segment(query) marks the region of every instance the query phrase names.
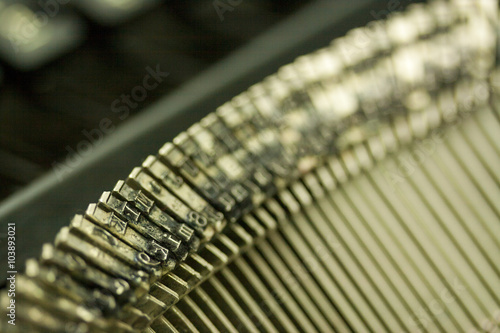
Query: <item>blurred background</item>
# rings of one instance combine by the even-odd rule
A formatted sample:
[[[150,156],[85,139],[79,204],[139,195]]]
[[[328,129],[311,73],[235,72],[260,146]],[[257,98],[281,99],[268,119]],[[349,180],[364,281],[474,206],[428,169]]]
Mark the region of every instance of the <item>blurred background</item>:
[[[225,56],[303,6],[309,1],[287,0],[215,1],[209,0],[158,1],[154,0],[56,0],[24,1],[0,0],[0,201],[52,168],[56,167],[79,148],[78,143],[83,140],[100,140],[100,121],[104,118],[109,118],[112,129],[134,120],[134,115]],[[142,81],[148,73],[147,69],[169,73],[160,77],[161,83]],[[153,87],[144,96],[143,84]]]

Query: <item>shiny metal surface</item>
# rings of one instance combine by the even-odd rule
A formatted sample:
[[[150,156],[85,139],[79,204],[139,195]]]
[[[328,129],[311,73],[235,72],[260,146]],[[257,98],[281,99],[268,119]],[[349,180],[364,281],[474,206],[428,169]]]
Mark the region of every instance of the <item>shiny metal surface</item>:
[[[499,159],[500,107],[499,70],[495,63],[497,23],[487,4],[456,1],[437,1],[424,5],[414,5],[382,22],[356,29],[319,51],[303,56],[236,97],[162,147],[157,156],[151,156],[128,176],[60,231],[53,245],[46,245],[39,261],[30,261],[26,274],[17,275],[16,326],[1,322],[6,332],[163,332],[436,332],[493,332],[500,327],[500,188]],[[12,298],[2,291],[0,302],[4,310]]]

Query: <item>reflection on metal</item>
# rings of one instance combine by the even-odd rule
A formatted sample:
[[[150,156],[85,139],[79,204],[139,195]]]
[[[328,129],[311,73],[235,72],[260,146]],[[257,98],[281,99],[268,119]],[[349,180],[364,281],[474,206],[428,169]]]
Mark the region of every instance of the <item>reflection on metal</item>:
[[[31,70],[37,68],[64,53],[74,48],[82,41],[84,32],[82,22],[74,16],[62,10],[60,5],[56,3],[56,7],[49,7],[49,11],[40,9],[36,11],[21,3],[10,3],[6,1],[0,1],[0,52],[3,58],[13,67],[20,70]]]
[[[75,0],[74,2],[75,6],[79,7],[89,16],[94,20],[104,25],[114,25],[119,24],[157,5],[161,1],[155,0]]]

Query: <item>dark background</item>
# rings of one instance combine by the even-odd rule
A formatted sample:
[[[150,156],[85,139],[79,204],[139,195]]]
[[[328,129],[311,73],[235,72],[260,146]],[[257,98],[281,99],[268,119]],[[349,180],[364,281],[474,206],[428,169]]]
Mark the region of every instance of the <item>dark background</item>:
[[[20,68],[4,58],[0,63],[3,73],[0,89],[0,201],[52,168],[53,162],[63,161],[80,140],[87,139],[81,132],[99,128],[100,119],[110,118],[116,126],[131,120],[147,106],[188,80],[302,6],[309,1],[258,0],[244,1],[224,12],[221,20],[212,0],[184,1],[160,2],[120,23],[105,23],[91,16],[71,1],[66,5],[61,5],[43,28],[56,24],[61,17],[78,18],[77,25],[84,31],[78,36],[71,37],[81,45],[64,47],[68,42],[54,46],[58,51],[53,60],[44,62],[37,68]],[[154,68],[157,64],[170,75],[135,108],[130,108],[130,116],[124,120],[110,110],[112,102],[123,94],[130,94],[131,89],[142,82],[147,65]],[[34,12],[48,12],[35,1],[30,6]],[[221,12],[225,9],[215,3]]]

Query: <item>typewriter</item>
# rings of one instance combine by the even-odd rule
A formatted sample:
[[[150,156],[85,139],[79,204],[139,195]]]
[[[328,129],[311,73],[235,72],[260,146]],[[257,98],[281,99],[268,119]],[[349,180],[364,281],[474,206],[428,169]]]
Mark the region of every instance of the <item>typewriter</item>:
[[[53,1],[0,1],[0,55],[2,64],[0,153],[3,201],[0,205],[3,286],[0,290],[0,332],[495,332],[500,330],[500,132],[499,10],[496,1],[438,0],[420,3],[397,1],[188,1],[180,3],[141,0]]]

